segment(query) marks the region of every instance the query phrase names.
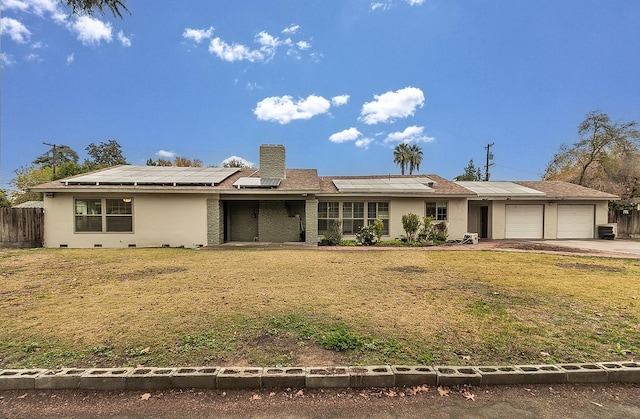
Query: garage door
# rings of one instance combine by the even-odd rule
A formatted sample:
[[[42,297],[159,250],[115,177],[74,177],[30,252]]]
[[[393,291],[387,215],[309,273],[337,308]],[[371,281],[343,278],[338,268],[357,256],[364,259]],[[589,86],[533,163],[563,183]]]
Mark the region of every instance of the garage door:
[[[506,205],[505,236],[506,239],[543,239],[543,205]]]
[[[595,210],[593,205],[558,205],[558,216],[557,235],[558,239],[585,239],[594,237],[594,214]]]

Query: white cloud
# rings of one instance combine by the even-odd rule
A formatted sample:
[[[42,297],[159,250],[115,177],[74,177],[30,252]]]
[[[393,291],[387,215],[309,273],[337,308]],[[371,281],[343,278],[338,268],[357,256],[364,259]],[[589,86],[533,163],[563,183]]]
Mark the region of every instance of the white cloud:
[[[112,42],[112,27],[111,23],[106,23],[89,16],[80,16],[75,21],[70,24],[70,29],[77,34],[77,39],[81,41],[85,45],[98,45],[103,41],[108,42]]]
[[[264,56],[260,50],[252,50],[247,46],[240,44],[229,44],[223,41],[218,37],[212,40],[209,46],[209,52],[210,52],[218,56],[222,60],[230,62],[247,60],[251,62],[264,60]]]
[[[354,143],[357,147],[366,148],[374,141],[372,138],[362,137],[362,133],[352,126],[351,128],[332,134],[329,138],[330,141],[334,143],[342,143],[352,141],[354,141]]]
[[[424,94],[419,88],[411,87],[407,87],[394,92],[390,91],[380,95],[374,95],[374,101],[365,103],[361,110],[361,116],[358,120],[370,125],[380,122],[392,122],[397,118],[404,118],[413,116],[417,107],[422,107],[424,103]]]
[[[63,7],[66,2],[58,0],[3,0],[0,6],[1,10],[11,10],[17,13],[30,14],[46,19],[50,19],[55,23],[65,27],[71,32],[85,45],[98,45],[102,42],[111,42],[114,36],[112,24],[104,22],[94,17],[87,15],[71,15],[69,11]],[[27,42],[31,34],[21,22],[15,19],[10,23],[11,27],[4,28],[6,18],[2,18],[3,34],[7,32],[16,42]],[[131,46],[131,39],[121,31],[117,34],[117,38],[124,47]],[[31,48],[38,48],[42,46],[42,42],[36,42]]]
[[[39,63],[44,61],[38,54],[32,53],[30,54],[29,54],[24,57],[26,61],[30,62],[34,62]]]
[[[370,138],[366,137],[365,137],[355,141],[355,145],[358,147],[368,149],[369,144],[373,142],[374,140]]]
[[[45,12],[54,13],[59,10],[59,2],[55,0],[3,0],[0,9],[5,10],[11,10],[23,12],[30,12],[42,17]]]
[[[306,50],[311,48],[311,44],[305,41],[300,41],[296,43],[296,44],[300,50]]]
[[[398,143],[423,142],[433,142],[435,138],[427,136],[423,134],[424,127],[416,126],[409,126],[403,131],[395,132],[391,133],[386,137],[384,141],[385,143],[394,142]]]
[[[274,49],[280,45],[278,38],[271,35],[265,31],[261,31],[256,37],[256,42],[266,49]]]
[[[300,26],[298,25],[291,25],[290,27],[286,28],[281,32],[284,34],[293,34],[297,32],[299,30]]]
[[[14,58],[10,55],[3,52],[1,53],[0,54],[0,66],[3,67],[9,67],[13,66],[16,62]]]
[[[66,59],[66,63],[69,65],[74,62],[75,58],[75,54],[73,53],[69,55],[68,55]]]
[[[0,10],[16,10],[24,12],[28,10],[30,5],[26,2],[21,0],[3,0],[0,4]]]
[[[350,98],[350,96],[348,95],[339,95],[332,98],[331,101],[334,106],[341,106],[347,104]]]
[[[331,105],[329,101],[321,96],[311,95],[304,99],[300,99],[294,103],[292,96],[285,95],[281,97],[268,97],[259,102],[254,110],[254,114],[261,120],[268,121],[275,121],[285,125],[293,120],[307,120],[317,115],[327,113]]]
[[[174,151],[168,151],[160,149],[156,154],[159,158],[167,159],[171,159],[175,158],[176,154]]]
[[[254,167],[254,163],[247,160],[241,157],[233,155],[227,158],[221,162],[221,166],[223,166],[233,160],[241,162],[245,167],[250,168]]]
[[[32,33],[21,22],[15,19],[6,17],[2,17],[0,20],[0,33],[3,35],[7,35],[14,41],[20,43],[27,43]]]
[[[386,10],[390,8],[390,2],[375,2],[370,4],[370,9],[371,11],[382,10]]]
[[[207,29],[196,29],[188,28],[184,31],[182,36],[186,39],[190,39],[196,42],[196,43],[200,43],[203,39],[210,39],[213,35],[214,29],[212,26]]]
[[[352,126],[351,128],[332,134],[329,138],[330,141],[334,143],[340,143],[357,140],[362,134],[362,133]]]
[[[128,47],[129,47],[132,45],[131,40],[130,38],[124,35],[123,31],[119,31],[117,34],[117,38],[123,46]]]
[[[378,10],[383,11],[390,10],[393,6],[393,0],[382,0],[370,3],[369,7],[371,11],[376,11]],[[423,4],[426,0],[404,0],[404,2],[410,6],[419,6]]]
[[[182,33],[183,38],[192,40],[198,43],[205,39],[211,39],[209,45],[208,49],[210,53],[227,62],[245,61],[254,62],[268,62],[277,54],[280,49],[286,49],[286,54],[300,60],[299,51],[305,51],[311,49],[311,44],[307,41],[302,40],[298,41],[288,37],[281,39],[263,30],[255,35],[253,46],[237,42],[229,42],[224,40],[220,37],[213,38],[214,27],[210,27],[207,29],[196,29],[188,28]],[[301,26],[293,25],[281,31],[285,34],[295,34]],[[313,54],[309,55],[314,59]]]

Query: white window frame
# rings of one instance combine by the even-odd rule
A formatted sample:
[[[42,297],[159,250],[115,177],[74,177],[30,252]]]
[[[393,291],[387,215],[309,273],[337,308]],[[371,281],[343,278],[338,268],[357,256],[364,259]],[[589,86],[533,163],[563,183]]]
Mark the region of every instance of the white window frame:
[[[133,233],[134,229],[134,205],[132,197],[103,198],[89,197],[75,197],[73,208],[74,214],[74,233],[81,234],[110,233],[108,234],[121,233]],[[79,229],[79,218],[93,219],[94,225],[97,226],[97,219],[100,219],[100,229]],[[130,229],[122,230],[114,229],[111,222],[119,218],[121,219],[126,218],[130,220]],[[83,201],[87,203],[91,201],[94,205],[78,205]],[[115,207],[113,201],[120,201]],[[96,201],[99,205],[95,205]]]

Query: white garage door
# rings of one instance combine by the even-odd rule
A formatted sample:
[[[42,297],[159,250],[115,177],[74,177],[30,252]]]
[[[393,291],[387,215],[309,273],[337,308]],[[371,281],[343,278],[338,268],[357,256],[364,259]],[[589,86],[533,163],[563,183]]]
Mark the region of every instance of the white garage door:
[[[558,205],[558,214],[557,239],[585,239],[594,237],[594,214],[595,210],[593,205]]]
[[[506,239],[543,239],[543,205],[506,205],[505,236]]]

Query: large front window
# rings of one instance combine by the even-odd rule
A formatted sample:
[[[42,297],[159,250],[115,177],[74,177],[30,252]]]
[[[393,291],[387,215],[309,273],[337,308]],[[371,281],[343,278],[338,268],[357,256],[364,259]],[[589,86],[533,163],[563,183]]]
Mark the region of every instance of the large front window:
[[[368,207],[367,220],[368,224],[373,224],[376,219],[381,219],[383,223],[383,235],[389,235],[389,202],[369,202]]]
[[[342,222],[343,234],[356,234],[364,224],[364,202],[344,202],[343,205]]]
[[[374,223],[375,219],[381,219],[383,223],[383,235],[389,235],[389,202],[318,202],[318,234],[323,235],[329,232],[334,221],[338,220],[342,220],[342,230],[343,234],[354,235],[360,231],[361,227]]]
[[[339,219],[339,202],[318,202],[318,234],[324,235],[328,233],[334,221]]]
[[[75,232],[133,232],[132,198],[119,198],[117,199],[95,198],[89,199],[75,199]]]

